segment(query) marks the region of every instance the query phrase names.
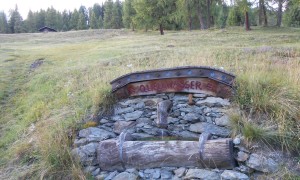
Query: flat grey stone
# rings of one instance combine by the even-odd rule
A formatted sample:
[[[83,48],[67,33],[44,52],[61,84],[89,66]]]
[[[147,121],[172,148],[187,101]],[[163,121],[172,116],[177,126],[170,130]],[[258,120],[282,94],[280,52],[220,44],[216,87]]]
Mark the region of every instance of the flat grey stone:
[[[175,134],[178,136],[182,138],[183,139],[198,139],[200,135],[199,134],[188,131],[184,130],[186,131],[181,131]]]
[[[171,180],[182,180],[182,178],[175,176],[173,176]]]
[[[138,176],[134,174],[126,172],[123,172],[115,176],[112,180],[137,180],[138,178]]]
[[[167,119],[169,125],[169,123],[173,123],[173,124],[180,121],[179,120],[178,118],[168,117]]]
[[[90,127],[86,129],[84,129],[79,131],[79,137],[86,138],[88,142],[101,141],[107,139],[116,137],[116,135],[114,133],[101,129],[94,127]]]
[[[189,121],[193,121],[198,120],[199,116],[198,114],[193,113],[190,113],[186,114],[184,117],[183,115],[183,119]]]
[[[88,166],[84,168],[84,172],[86,173],[90,173],[94,171],[95,169],[96,171],[96,166]]]
[[[135,133],[131,134],[133,138],[138,140],[141,139],[150,138],[155,136],[153,135],[148,134],[146,133]]]
[[[103,180],[109,175],[106,173],[101,173],[101,174],[96,176],[95,179],[98,180]]]
[[[144,178],[145,176],[145,174],[141,171],[138,172],[139,177]]]
[[[193,94],[193,97],[198,98],[205,98],[209,96],[206,94],[198,93],[200,94]]]
[[[163,99],[161,98],[151,98],[147,99],[144,99],[143,101],[146,107],[156,107],[157,103],[161,101],[163,101]]]
[[[279,167],[278,163],[276,163],[273,159],[264,157],[264,156],[256,154],[251,154],[249,160],[245,162],[247,166],[254,169],[258,171],[265,172],[263,173],[275,172],[277,171]]]
[[[123,108],[117,107],[115,109],[115,115],[119,115],[125,113],[130,113],[134,111],[134,108],[130,107]]]
[[[101,119],[100,122],[100,124],[105,124],[109,122],[107,119]]]
[[[223,115],[222,117],[218,118],[215,119],[215,121],[216,125],[221,126],[225,126],[229,127],[230,125],[230,120],[228,115]]]
[[[253,173],[254,169],[248,167],[243,165],[241,165],[233,169],[239,171],[243,173],[249,174]]]
[[[152,124],[153,121],[149,118],[146,118],[142,117],[138,119],[137,118],[136,122],[139,123]]]
[[[207,97],[206,99],[202,100],[196,102],[196,105],[203,105],[211,107],[225,107],[230,105],[230,104],[229,100],[220,98],[221,97]]]
[[[230,130],[224,127],[220,127],[216,125],[205,122],[198,122],[200,123],[191,124],[189,130],[193,132],[201,133],[205,132],[210,133],[213,135],[215,135],[223,137],[228,137],[230,134]]]
[[[119,172],[115,171],[110,173],[109,174],[104,180],[110,180],[114,178],[118,173]]]
[[[218,173],[211,171],[203,169],[189,169],[185,176],[184,175],[183,179],[188,180],[198,178],[198,179],[213,180],[220,180],[220,177]]]
[[[246,161],[249,157],[249,154],[242,151],[239,151],[236,158],[237,161],[242,162]]]
[[[249,180],[250,178],[246,175],[242,173],[231,170],[225,170],[221,175],[222,180],[224,179],[225,180]]]
[[[100,168],[95,169],[91,174],[94,176],[97,176],[100,172]]]
[[[188,95],[176,95],[173,97],[173,101],[180,101],[183,102],[181,101],[188,102]]]
[[[118,115],[115,115],[111,117],[111,120],[116,121],[121,121],[125,120],[122,116]]]
[[[126,169],[127,172],[135,174],[139,174],[138,173],[137,169],[133,168],[129,168],[131,169]]]
[[[162,169],[161,172],[161,180],[167,180],[171,179],[173,175],[172,172],[168,171],[169,170]]]
[[[76,147],[82,146],[87,144],[88,142],[86,138],[83,138],[79,139],[75,139],[74,144]]]
[[[96,150],[98,145],[98,143],[89,143],[89,144],[82,146],[78,148],[72,149],[71,154],[73,157],[78,158],[83,165],[88,165],[86,166],[95,165],[97,164],[96,154]]]
[[[183,112],[189,113],[194,112],[193,108],[189,107],[184,107],[186,108],[180,108],[179,110]]]
[[[153,173],[155,170],[153,169],[146,169],[145,168],[144,173],[149,174]]]
[[[235,145],[239,145],[241,143],[241,139],[237,137],[233,139],[233,142]]]
[[[132,106],[134,109],[141,109],[145,107],[145,103],[144,102],[140,102]]]
[[[143,111],[135,111],[131,113],[128,113],[124,114],[124,117],[126,121],[136,120],[136,119],[140,118],[143,113]]]
[[[151,116],[150,119],[157,119],[157,115],[155,114]]]
[[[161,170],[157,168],[156,170],[155,168],[155,170],[151,175],[150,177],[154,179],[156,179],[160,178],[161,174]]]
[[[138,103],[142,101],[142,99],[140,98],[133,98],[135,99],[130,99],[124,100],[118,103],[121,104],[119,105],[126,106],[133,105]]]
[[[126,129],[127,129],[133,126],[135,123],[134,121],[118,121],[114,123],[114,129],[113,129],[115,133],[119,134]]]
[[[175,176],[179,177],[179,178],[183,176],[186,170],[186,168],[182,167],[179,168],[173,171],[175,175]]]
[[[178,108],[185,108],[189,105],[187,104],[179,104],[175,106]]]

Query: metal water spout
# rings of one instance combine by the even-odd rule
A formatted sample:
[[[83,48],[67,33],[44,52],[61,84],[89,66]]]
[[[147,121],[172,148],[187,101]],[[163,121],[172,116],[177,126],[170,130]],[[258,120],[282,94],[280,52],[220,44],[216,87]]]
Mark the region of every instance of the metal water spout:
[[[168,115],[170,112],[173,105],[171,101],[169,100],[165,100],[160,102],[157,105],[157,118],[155,122],[156,124],[159,128],[167,128],[168,124],[168,119],[167,121]]]

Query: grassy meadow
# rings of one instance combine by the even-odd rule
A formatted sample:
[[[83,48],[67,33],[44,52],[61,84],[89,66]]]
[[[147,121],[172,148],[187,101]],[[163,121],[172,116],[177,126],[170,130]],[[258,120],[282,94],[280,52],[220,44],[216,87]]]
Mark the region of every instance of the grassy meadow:
[[[46,178],[55,179],[61,177],[73,179],[85,179],[89,177],[83,173],[78,164],[70,155],[70,149],[76,130],[82,128],[84,120],[91,119],[99,110],[99,106],[105,105],[110,87],[109,82],[115,78],[130,72],[160,68],[191,65],[200,66],[209,66],[221,68],[237,75],[235,104],[243,110],[241,115],[232,115],[232,127],[234,134],[243,133],[249,143],[259,141],[289,151],[299,153],[300,145],[300,29],[284,28],[255,28],[251,31],[247,32],[238,27],[221,30],[217,29],[202,31],[167,31],[164,36],[160,36],[158,32],[132,32],[128,30],[92,30],[71,32],[24,34],[0,34],[0,179],[15,179],[19,177],[26,179],[33,179]],[[43,63],[36,67],[30,67],[39,60]]]

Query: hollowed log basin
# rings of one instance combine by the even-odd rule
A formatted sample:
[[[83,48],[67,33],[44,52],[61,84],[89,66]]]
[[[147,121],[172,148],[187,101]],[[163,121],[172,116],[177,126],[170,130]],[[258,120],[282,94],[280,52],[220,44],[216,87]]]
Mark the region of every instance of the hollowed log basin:
[[[121,134],[118,140],[113,139],[100,142],[97,150],[98,162],[101,169],[110,171],[117,170],[123,170],[129,168],[143,169],[161,167],[191,167],[210,168],[231,169],[236,165],[233,156],[233,148],[232,139],[228,138],[212,140],[208,140],[211,135],[204,133],[200,136],[199,141],[173,141],[175,140],[167,141],[132,141],[130,137],[125,134]]]

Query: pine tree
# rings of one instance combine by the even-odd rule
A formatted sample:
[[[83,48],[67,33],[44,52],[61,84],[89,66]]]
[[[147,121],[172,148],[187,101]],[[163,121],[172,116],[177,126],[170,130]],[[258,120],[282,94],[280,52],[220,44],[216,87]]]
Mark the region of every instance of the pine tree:
[[[55,9],[52,7],[50,8],[48,8],[46,12],[45,23],[46,26],[57,29],[58,28],[57,25],[58,25],[57,22],[57,17],[56,13],[57,13]]]
[[[77,27],[79,19],[79,14],[77,10],[78,9],[74,9],[73,13],[71,14],[70,25],[70,29],[77,30]]]
[[[117,29],[121,29],[119,28],[123,27],[122,18],[122,6],[119,0],[116,0],[116,1],[113,6],[112,15],[112,28]]]
[[[77,27],[78,30],[82,30],[87,29],[87,24],[85,16],[83,13],[79,13],[79,18],[78,22]]]
[[[36,21],[36,29],[39,29],[45,26],[46,12],[47,11],[41,10],[36,14],[36,19],[35,17]]]
[[[71,18],[70,12],[69,12],[65,10],[64,10],[62,14],[62,31],[66,31],[70,30],[70,24],[69,26]]]
[[[98,19],[98,26],[101,30],[102,29],[104,28],[104,24],[102,16],[101,15]]]
[[[83,22],[80,22],[78,23],[82,23],[82,28],[83,26],[85,30],[86,29],[88,28],[87,24],[89,20],[88,12],[85,6],[81,5],[78,11],[80,13],[78,14],[82,14],[84,19],[80,20],[80,15],[79,16],[79,20]],[[85,25],[84,25],[83,21],[84,22],[85,20]]]
[[[30,10],[28,13],[26,21],[25,25],[26,23],[26,26],[27,32],[31,33],[36,32],[37,28],[36,30],[36,22],[35,17],[32,11]]]
[[[130,27],[134,32],[135,26],[134,21],[133,19],[136,14],[136,12],[133,6],[133,0],[126,0],[124,1],[123,10],[123,25],[127,28],[129,29]]]
[[[113,27],[112,21],[113,9],[114,4],[112,0],[109,0],[105,2],[104,5],[104,28],[108,29]]]
[[[101,16],[103,17],[103,8],[97,3],[93,5],[92,11],[95,13],[95,17],[98,18]]]
[[[93,29],[98,29],[99,28],[98,24],[98,20],[95,13],[92,11],[90,19],[90,28]]]
[[[2,11],[1,13],[0,11],[0,33],[8,33],[8,26],[6,14]]]
[[[23,23],[23,19],[19,12],[18,13],[18,9],[17,5],[16,5],[14,10],[10,10],[10,14],[9,27],[10,33],[19,33],[24,32]]]
[[[287,3],[287,7],[286,12],[284,16],[285,23],[287,26],[294,27],[300,27],[300,4],[299,0],[291,0]]]
[[[164,34],[164,26],[165,26],[171,21],[172,21],[174,14],[176,11],[176,0],[137,0],[135,1],[134,2],[134,7],[137,13],[135,17],[135,21],[141,26],[145,26],[146,28],[155,26],[159,28],[161,36],[162,35]]]

